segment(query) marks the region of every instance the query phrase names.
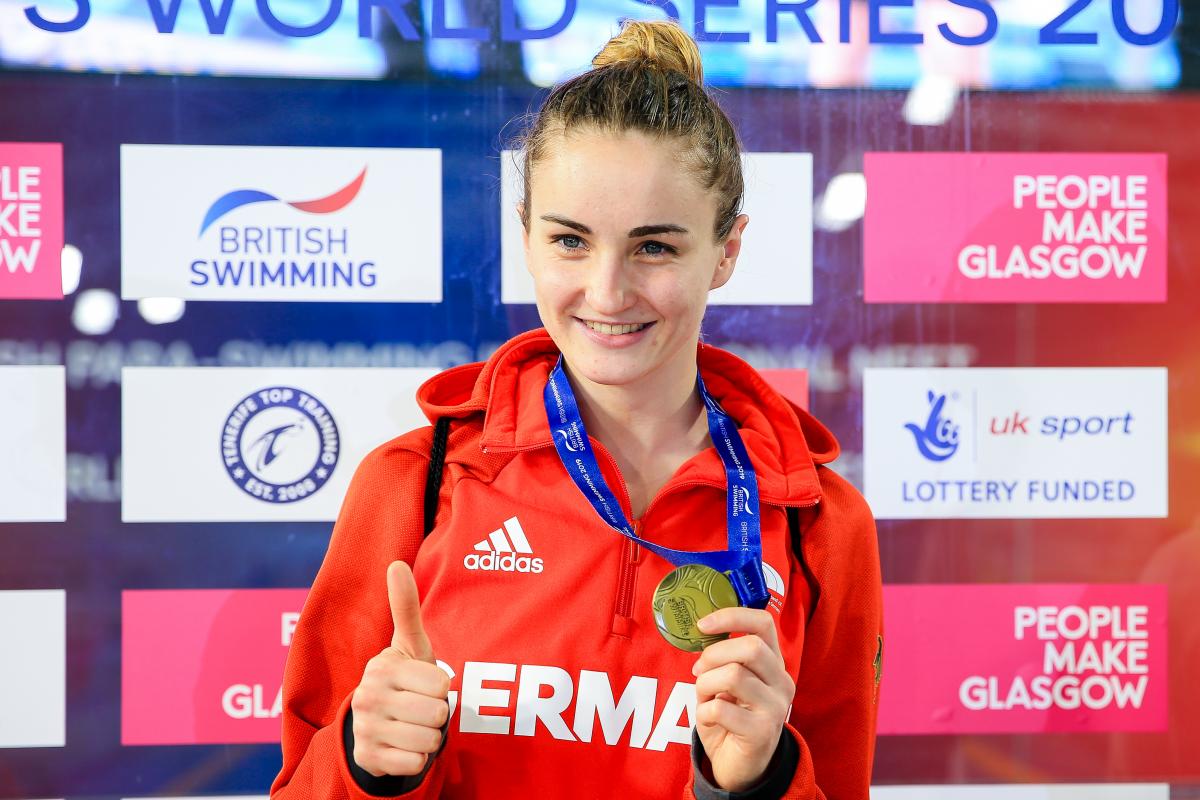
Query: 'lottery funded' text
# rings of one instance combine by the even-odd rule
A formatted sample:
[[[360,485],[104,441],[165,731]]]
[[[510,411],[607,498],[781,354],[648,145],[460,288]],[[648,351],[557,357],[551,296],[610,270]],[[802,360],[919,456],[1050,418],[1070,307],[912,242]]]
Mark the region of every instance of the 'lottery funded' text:
[[[912,689],[881,701],[880,733],[971,733],[1165,730],[1167,718],[1165,586],[1158,585],[1031,585],[986,585],[888,586],[885,592],[885,611],[889,619],[889,679]]]
[[[868,153],[865,169],[869,188],[865,238],[867,302],[1162,302],[1166,300],[1166,156],[1160,154]]]

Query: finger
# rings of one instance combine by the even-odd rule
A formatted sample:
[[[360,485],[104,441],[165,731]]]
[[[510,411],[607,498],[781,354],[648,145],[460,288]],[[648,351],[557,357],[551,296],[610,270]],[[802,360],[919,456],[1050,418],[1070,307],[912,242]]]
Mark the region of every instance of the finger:
[[[733,639],[729,639],[707,646],[693,666],[692,673],[698,677],[713,669],[732,663],[741,664],[753,673],[766,684],[774,686],[783,686],[790,682],[783,660],[765,641],[756,635],[748,635]]]
[[[394,627],[391,646],[407,657],[433,663],[432,649],[421,620],[419,595],[410,567],[404,561],[393,561],[387,572],[388,599]]]
[[[735,735],[747,738],[762,736],[763,720],[749,710],[730,702],[719,699],[712,699],[697,706],[697,723],[707,726],[719,726]]]
[[[381,723],[375,731],[374,743],[379,746],[413,753],[428,754],[436,753],[441,746],[442,734],[440,729],[412,723],[392,720]]]
[[[374,776],[379,777],[383,775],[400,776],[407,776],[419,774],[423,769],[428,758],[427,754],[389,748],[376,749],[362,757],[368,758],[373,767],[368,769],[358,755],[359,747],[355,747],[355,761]]]
[[[409,692],[442,701],[446,699],[450,684],[449,676],[437,665],[396,655],[390,647],[386,652],[392,659],[382,677],[381,684],[389,689],[399,692]]]
[[[730,663],[704,673],[697,679],[695,686],[698,704],[715,699],[727,700],[741,706],[773,711],[784,702],[759,677],[739,663]]]
[[[388,696],[379,710],[382,715],[391,720],[423,725],[427,727],[441,728],[448,718],[449,708],[446,700],[411,691],[403,691]]]
[[[767,610],[742,607],[720,608],[697,621],[697,625],[704,634],[724,633],[757,635],[762,639],[777,653],[781,654],[774,618]]]

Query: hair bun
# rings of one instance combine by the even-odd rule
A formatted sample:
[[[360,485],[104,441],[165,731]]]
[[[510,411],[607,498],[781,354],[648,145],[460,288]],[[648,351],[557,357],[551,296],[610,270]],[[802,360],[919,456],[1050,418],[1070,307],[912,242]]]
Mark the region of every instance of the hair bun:
[[[699,49],[693,39],[676,23],[669,21],[649,21],[625,20],[619,33],[611,39],[592,60],[593,67],[601,67],[623,63],[651,63],[666,72],[672,71],[681,73],[699,85],[703,85],[703,69]]]

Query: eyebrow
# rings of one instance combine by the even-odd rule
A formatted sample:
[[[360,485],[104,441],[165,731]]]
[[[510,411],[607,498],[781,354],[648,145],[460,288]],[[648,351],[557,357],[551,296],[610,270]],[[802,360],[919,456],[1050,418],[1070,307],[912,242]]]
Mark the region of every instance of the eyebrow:
[[[628,238],[636,238],[650,235],[668,233],[685,234],[689,233],[688,229],[680,225],[669,223],[640,226],[632,229],[628,232]],[[592,230],[586,225],[555,214],[546,214],[541,216],[542,220],[567,227],[585,234],[591,234]]]

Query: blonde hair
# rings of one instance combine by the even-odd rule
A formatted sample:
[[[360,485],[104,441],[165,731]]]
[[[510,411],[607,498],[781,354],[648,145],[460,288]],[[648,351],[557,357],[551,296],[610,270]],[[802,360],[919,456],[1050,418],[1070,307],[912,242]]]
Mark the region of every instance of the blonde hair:
[[[675,22],[626,20],[621,29],[592,60],[592,69],[555,87],[538,110],[520,144],[524,152],[524,226],[529,229],[531,200],[531,170],[547,153],[554,138],[575,128],[590,128],[617,133],[634,130],[658,137],[684,140],[680,156],[706,189],[716,191],[718,202],[713,239],[720,240],[729,234],[741,207],[743,192],[740,146],[732,123],[703,86],[703,70],[700,52],[694,41]]]
[[[643,62],[657,65],[665,71],[674,71],[685,75],[698,85],[703,85],[703,70],[700,52],[694,41],[676,24],[669,22],[642,22],[627,20],[618,35],[609,40],[591,62],[595,69],[624,62]]]

